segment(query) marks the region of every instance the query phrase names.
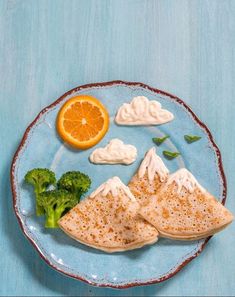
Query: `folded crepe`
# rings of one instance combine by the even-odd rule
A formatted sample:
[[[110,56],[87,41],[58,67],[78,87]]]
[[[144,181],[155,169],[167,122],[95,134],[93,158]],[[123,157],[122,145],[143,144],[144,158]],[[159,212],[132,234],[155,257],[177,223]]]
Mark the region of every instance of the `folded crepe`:
[[[200,185],[193,175],[186,169],[183,168],[169,176],[168,180],[158,190],[157,194],[151,197],[148,204],[144,206],[140,209],[140,214],[158,230],[160,236],[174,239],[185,240],[194,240],[203,238],[210,236],[223,229],[233,221],[233,215],[228,210]]]
[[[157,241],[158,237],[158,233],[156,229],[139,215],[138,211],[140,207],[138,203],[128,187],[122,183],[118,177],[113,177],[103,184],[87,198],[82,201],[59,220],[59,225],[63,231],[76,240],[88,246],[108,252],[113,252],[124,251],[139,248],[147,244],[151,244]]]
[[[131,191],[135,196],[135,197],[141,206],[148,204],[154,194],[155,196],[162,185],[166,183],[169,175],[169,171],[163,162],[161,158],[157,155],[154,146],[146,153],[145,157],[136,173],[130,181],[128,185]]]

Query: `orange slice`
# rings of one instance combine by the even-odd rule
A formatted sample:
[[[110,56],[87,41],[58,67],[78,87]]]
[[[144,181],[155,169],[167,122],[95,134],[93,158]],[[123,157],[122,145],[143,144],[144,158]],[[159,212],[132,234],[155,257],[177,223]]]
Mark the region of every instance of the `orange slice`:
[[[91,96],[87,95],[79,95],[68,100],[61,108],[58,114],[57,119],[57,130],[62,139],[67,143],[76,148],[82,149],[86,149],[91,147],[98,143],[102,139],[106,133],[108,129],[109,125],[109,116],[107,111],[103,104],[97,99]]]

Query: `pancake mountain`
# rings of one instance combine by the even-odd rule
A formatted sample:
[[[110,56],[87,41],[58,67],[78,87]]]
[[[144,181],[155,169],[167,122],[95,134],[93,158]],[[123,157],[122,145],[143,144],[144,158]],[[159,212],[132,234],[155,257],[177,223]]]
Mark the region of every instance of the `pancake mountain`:
[[[150,224],[138,214],[140,206],[128,187],[122,183],[118,177],[113,177],[103,184],[94,192],[88,197],[87,197],[60,219],[59,224],[63,231],[76,240],[89,246],[108,252],[113,252],[124,251],[139,248],[147,244],[151,244],[157,241],[158,237],[158,231]]]

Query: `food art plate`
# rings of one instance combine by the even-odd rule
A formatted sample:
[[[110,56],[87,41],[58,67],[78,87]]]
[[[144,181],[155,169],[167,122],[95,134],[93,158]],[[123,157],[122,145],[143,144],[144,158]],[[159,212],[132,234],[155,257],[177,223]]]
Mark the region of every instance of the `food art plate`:
[[[109,178],[118,175],[124,183],[128,182],[137,170],[146,151],[155,145],[152,141],[152,137],[161,137],[166,134],[171,136],[160,147],[156,147],[158,155],[162,157],[166,165],[172,173],[184,165],[193,173],[200,183],[220,200],[224,204],[226,196],[226,182],[223,170],[220,152],[213,140],[212,136],[208,129],[182,100],[174,96],[141,83],[132,83],[120,81],[99,83],[81,86],[69,91],[49,106],[43,109],[27,129],[12,162],[11,177],[14,209],[22,230],[43,259],[53,268],[66,275],[93,285],[106,287],[121,288],[157,283],[168,279],[173,276],[194,258],[198,256],[210,238],[192,242],[176,241],[160,238],[156,244],[139,249],[120,253],[108,254],[83,245],[70,238],[59,229],[51,230],[44,230],[43,219],[34,216],[34,201],[32,197],[32,191],[23,183],[25,172],[36,167],[51,168],[59,179],[62,173],[71,170],[79,170],[90,175],[92,182],[92,186],[88,194]],[[58,111],[66,100],[78,94],[87,94],[95,97],[102,101],[107,108],[110,116],[110,128],[103,140],[94,147],[84,151],[77,151],[63,144],[57,134],[55,127],[55,122]],[[129,102],[134,96],[145,96],[152,100],[158,100],[164,108],[172,112],[176,118],[172,121],[161,126],[117,126],[114,122],[115,115],[119,107],[125,102]],[[103,147],[113,138],[118,138],[129,144],[136,146],[138,153],[137,160],[129,166],[121,165],[95,165],[90,163],[88,158],[94,148]],[[182,155],[172,160],[166,160],[162,154],[162,150],[179,151]],[[200,135],[202,140],[188,145],[184,139],[185,134]]]

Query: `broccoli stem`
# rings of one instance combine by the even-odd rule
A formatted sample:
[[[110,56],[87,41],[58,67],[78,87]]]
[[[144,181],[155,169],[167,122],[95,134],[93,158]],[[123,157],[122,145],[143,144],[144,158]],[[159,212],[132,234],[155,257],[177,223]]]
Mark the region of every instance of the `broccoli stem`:
[[[59,209],[55,210],[55,220],[58,226],[58,222],[61,217],[62,217],[62,213],[63,213],[65,209],[63,208],[64,209]]]
[[[54,211],[53,211],[48,215],[46,216],[45,227],[48,228],[57,228],[59,227],[57,221],[57,219],[56,219]]]
[[[42,206],[38,205],[37,200],[36,203],[36,214],[37,216],[41,216],[44,215],[44,208]]]
[[[57,223],[53,217],[47,217],[45,223],[45,227],[48,228],[58,228],[59,227]]]
[[[40,190],[38,186],[37,188],[35,188],[36,204],[36,214],[37,216],[41,216],[44,215],[45,211],[43,207],[44,206],[39,205],[38,202],[38,197],[41,192],[42,192],[41,189]]]
[[[62,208],[55,210],[51,210],[47,216],[46,217],[45,227],[48,228],[57,228],[59,227],[58,222],[61,217],[64,210],[64,208]]]

